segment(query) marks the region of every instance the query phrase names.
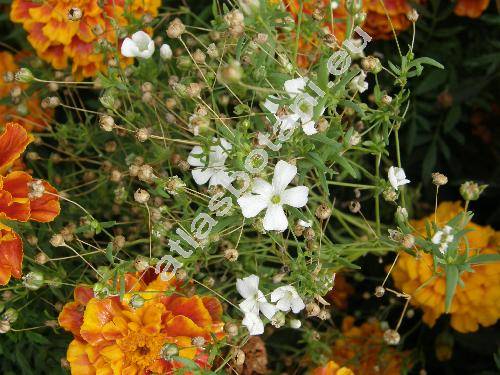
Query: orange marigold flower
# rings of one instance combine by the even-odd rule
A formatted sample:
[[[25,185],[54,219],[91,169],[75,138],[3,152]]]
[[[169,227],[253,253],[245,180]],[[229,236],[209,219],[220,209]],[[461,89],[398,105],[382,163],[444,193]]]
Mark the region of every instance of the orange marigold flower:
[[[400,352],[393,347],[389,347],[384,341],[383,336],[383,332],[378,321],[374,319],[366,322],[357,327],[354,323],[356,318],[349,316],[343,319],[341,330],[342,332],[340,339],[336,340],[332,349],[332,359],[333,363],[328,363],[327,367],[318,369],[320,372],[312,373],[316,375],[324,374],[327,375],[333,374],[344,375],[351,374],[376,375],[400,375],[403,368],[410,368],[409,352]],[[330,372],[321,372],[322,371],[328,371],[328,366],[330,366]],[[342,367],[338,369],[341,365],[349,368]]]
[[[29,131],[34,130],[39,131],[48,125],[48,122],[53,116],[54,109],[41,109],[39,95],[35,92],[27,96],[23,95],[20,103],[16,105],[0,105],[0,123],[8,121],[13,117]],[[3,80],[4,75],[9,74],[14,75],[19,68],[18,61],[26,56],[26,53],[22,52],[14,56],[12,53],[5,51],[0,51],[0,81]],[[22,84],[18,82],[3,82],[0,86],[0,99],[4,99],[10,95],[11,90],[17,86],[24,90],[29,86],[26,84]]]
[[[340,367],[337,363],[333,361],[329,361],[326,366],[314,369],[311,374],[312,375],[354,375],[354,373],[350,368],[346,367]]]
[[[44,181],[39,182],[40,187],[38,193],[34,195],[30,194],[29,185],[35,182],[32,176],[22,171],[15,171],[6,175],[2,175],[20,156],[33,139],[22,126],[17,123],[8,123],[0,137],[0,219],[14,220],[22,222],[30,220],[41,222],[50,222],[60,213],[60,207],[57,192],[50,184]],[[8,283],[11,277],[20,278],[23,254],[22,242],[17,234],[10,228],[0,223],[0,286]]]
[[[125,294],[122,301],[117,297],[95,298],[90,295],[90,288],[79,286],[75,292],[75,301],[66,304],[59,317],[59,322],[62,327],[74,334],[75,338],[68,347],[67,358],[71,366],[71,374],[148,374],[153,373],[164,374],[171,373],[176,368],[180,368],[183,364],[167,359],[162,350],[168,345],[178,348],[178,356],[193,360],[201,366],[206,368],[208,356],[202,349],[191,344],[194,337],[202,337],[209,343],[214,337],[223,338],[221,321],[222,308],[217,298],[197,296],[185,297],[179,296],[176,292],[180,286],[174,277],[169,281],[164,281],[159,277],[148,283],[142,278],[137,279],[128,274],[127,290],[134,290]],[[133,308],[133,301],[139,299],[144,302]]]
[[[117,32],[109,21],[113,18],[118,26],[123,27],[128,25],[127,15],[131,15],[137,19],[146,14],[156,16],[162,0],[134,0],[130,1],[120,0],[107,1],[89,0],[49,0],[45,1],[13,0],[10,16],[12,21],[22,23],[28,34],[28,39],[37,52],[39,57],[51,63],[55,69],[65,69],[68,64],[68,59],[72,59],[72,72],[76,78],[94,77],[99,71],[105,71],[107,57],[104,53],[94,51],[96,44],[101,41],[107,41],[114,45],[117,41]]]
[[[394,36],[391,26],[391,22],[396,33],[403,31],[410,27],[411,23],[408,19],[406,15],[412,8],[406,0],[383,0],[385,7],[381,4],[381,0],[369,0],[363,2],[367,16],[363,28],[369,35],[375,39],[392,39]],[[391,21],[388,20],[387,15],[389,16]]]
[[[10,228],[4,225],[0,221],[0,285],[5,285],[9,282],[11,277],[17,278],[17,279],[21,278],[22,272],[23,246],[22,241],[16,233]]]
[[[474,272],[466,272],[460,275],[465,287],[457,286],[450,312],[451,318],[451,326],[456,330],[464,333],[478,331],[479,325],[488,326],[495,324],[500,317],[500,264],[490,263],[491,264],[472,265]],[[411,303],[423,310],[423,321],[432,327],[438,318],[445,312],[444,308],[446,281],[444,275],[433,275],[433,259],[431,255],[423,253],[418,259],[406,253],[402,253],[392,273],[395,285],[406,293],[412,295]],[[481,254],[491,254],[498,253],[500,244],[498,240],[500,236],[490,227],[469,223],[466,228],[473,230],[466,235],[471,250]],[[463,210],[459,202],[442,202],[436,211],[437,223],[441,227]],[[434,221],[434,214],[428,217],[412,223],[419,233],[425,234],[425,220]]]
[[[490,0],[457,0],[454,10],[455,14],[459,16],[463,16],[473,18],[477,18],[481,16],[484,11],[489,7]]]

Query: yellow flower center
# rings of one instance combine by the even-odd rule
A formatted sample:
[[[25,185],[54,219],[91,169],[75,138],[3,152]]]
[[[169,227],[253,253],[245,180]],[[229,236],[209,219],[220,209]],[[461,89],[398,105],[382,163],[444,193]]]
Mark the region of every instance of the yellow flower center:
[[[156,360],[160,358],[160,352],[166,341],[166,335],[161,333],[153,335],[149,335],[139,332],[130,332],[126,337],[117,341],[120,348],[124,355],[125,366],[134,365],[141,370],[147,370]]]

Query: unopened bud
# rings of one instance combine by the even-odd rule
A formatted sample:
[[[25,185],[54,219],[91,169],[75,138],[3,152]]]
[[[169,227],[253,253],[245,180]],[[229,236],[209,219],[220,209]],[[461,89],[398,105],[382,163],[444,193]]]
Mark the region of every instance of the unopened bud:
[[[168,38],[169,37],[175,39],[175,38],[179,38],[185,31],[185,26],[179,18],[175,18],[169,25],[167,31]]]
[[[37,271],[33,271],[26,274],[23,278],[23,284],[27,289],[32,290],[38,290],[44,283],[44,275],[41,273]]]
[[[64,237],[60,234],[56,234],[51,237],[50,241],[49,241],[52,246],[56,247],[60,247],[65,245]]]
[[[479,186],[476,182],[471,181],[467,181],[460,186],[460,193],[464,200],[468,201],[472,201],[477,200],[488,185],[483,185]]]
[[[15,80],[22,83],[29,83],[33,81],[34,77],[32,73],[29,69],[25,68],[20,68],[15,74]]]
[[[377,298],[380,298],[384,296],[385,292],[385,288],[381,286],[377,286],[375,289],[375,293],[374,293]]]
[[[406,15],[409,21],[413,23],[417,22],[418,18],[419,18],[419,14],[416,9],[412,8]]]

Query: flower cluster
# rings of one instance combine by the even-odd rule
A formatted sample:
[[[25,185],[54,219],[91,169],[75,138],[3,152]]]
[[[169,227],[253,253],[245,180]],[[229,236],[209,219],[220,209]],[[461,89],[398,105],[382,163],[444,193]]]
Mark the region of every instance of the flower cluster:
[[[48,182],[34,179],[30,174],[22,171],[7,172],[10,167],[21,155],[27,146],[33,139],[22,126],[16,123],[7,123],[2,134],[0,134],[0,220],[12,220],[21,222],[34,221],[46,223],[52,221],[60,212],[59,200],[55,190]],[[0,222],[0,285],[6,285],[11,277],[20,278],[22,274],[23,244],[19,235],[15,233],[13,229]]]
[[[148,271],[140,275],[124,274],[126,292],[121,299],[118,295],[101,298],[95,295],[91,287],[77,286],[74,291],[74,301],[66,304],[58,317],[60,325],[75,336],[68,348],[67,357],[73,374],[101,373],[168,374],[184,365],[182,359],[190,360],[202,367],[206,367],[208,358],[204,348],[215,340],[219,340],[225,335],[222,333],[223,325],[221,321],[222,308],[217,298],[197,296],[184,297],[181,284],[173,278],[164,282],[160,277],[153,278]]]
[[[22,23],[28,34],[28,39],[36,51],[39,57],[48,62],[56,69],[65,69],[68,65],[68,58],[72,61],[71,66],[74,77],[92,77],[107,67],[108,60],[115,57],[109,52],[109,46],[113,45],[119,41],[124,28],[128,27],[130,17],[137,19],[141,16],[156,17],[161,0],[136,0],[129,2],[122,0],[98,2],[94,0],[64,1],[53,0],[42,2],[26,0],[13,0],[10,17],[12,21]]]
[[[461,275],[463,286],[457,286],[450,312],[451,318],[451,327],[460,332],[472,332],[478,330],[479,325],[488,326],[495,324],[500,317],[500,306],[498,302],[500,298],[500,267],[498,263],[472,265],[473,272],[468,272]],[[411,303],[423,310],[423,321],[432,327],[438,318],[445,312],[445,297],[446,281],[443,273],[433,274],[433,258],[430,254],[422,253],[416,258],[408,253],[402,253],[392,273],[395,285],[406,293],[412,296]],[[490,227],[469,223],[465,228],[471,231],[466,234],[468,245],[471,251],[479,255],[484,254],[497,254],[500,235]],[[460,202],[443,202],[438,207],[436,213],[437,224],[444,227],[433,236],[432,241],[445,251],[451,235],[445,224],[455,216],[463,211]],[[434,221],[434,214],[428,217],[411,223],[418,233],[423,235],[426,230],[426,221]],[[466,245],[462,243],[462,251]]]

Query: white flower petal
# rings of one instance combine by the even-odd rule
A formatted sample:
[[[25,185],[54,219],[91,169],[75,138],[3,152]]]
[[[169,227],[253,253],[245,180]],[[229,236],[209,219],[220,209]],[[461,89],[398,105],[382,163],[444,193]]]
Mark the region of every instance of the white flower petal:
[[[275,204],[271,204],[267,209],[264,217],[263,224],[264,229],[268,231],[273,230],[282,232],[288,228],[288,221],[281,205]]]
[[[304,186],[298,186],[285,190],[281,195],[281,199],[282,203],[294,207],[298,208],[302,207],[306,205],[308,200],[308,187]]]
[[[217,172],[212,169],[213,168],[204,168],[200,167],[192,170],[192,175],[195,181],[198,185],[202,185],[209,181],[212,176]]]
[[[203,150],[201,146],[195,146],[191,151],[188,157],[187,161],[191,166],[198,167],[202,167],[206,165],[206,163],[202,160],[204,159],[203,154]]]
[[[250,313],[246,313],[242,322],[242,324],[247,327],[248,330],[250,335],[260,335],[264,333],[264,325],[262,321],[258,315],[256,314]]]
[[[270,320],[271,320],[277,311],[276,307],[273,305],[267,302],[260,302],[259,305],[260,310],[264,316]]]
[[[285,81],[284,86],[286,92],[291,96],[295,96],[301,92],[303,92],[305,88],[307,83],[307,79],[305,78],[298,78],[294,79]]]
[[[268,201],[259,195],[245,195],[237,199],[237,201],[241,208],[243,216],[247,218],[251,218],[254,217],[262,211],[268,205]]]
[[[253,181],[252,188],[252,192],[261,196],[264,200],[268,200],[272,197],[273,193],[273,188],[271,184],[264,180],[259,178],[255,178]]]
[[[277,193],[283,192],[297,174],[297,168],[293,165],[286,162],[287,161],[280,160],[276,165],[273,178],[272,184],[274,188],[274,192]]]
[[[125,38],[122,44],[121,49],[121,54],[126,57],[134,57],[139,53],[139,49],[131,38]]]
[[[149,35],[143,31],[138,31],[131,36],[132,40],[137,44],[140,49],[146,49],[151,39]]]
[[[305,308],[305,304],[300,296],[297,295],[297,297],[293,298],[291,302],[291,306],[292,312],[296,314],[298,313]]]
[[[286,290],[283,288],[285,287],[277,287],[271,294],[271,298],[270,296],[271,302],[276,303],[276,302],[284,297],[286,293]]]
[[[259,305],[255,299],[249,298],[250,299],[246,299],[239,304],[240,309],[244,312],[247,313],[253,313],[258,314],[259,312]]]
[[[284,299],[281,299],[277,302],[276,307],[279,310],[286,312],[290,311],[291,307],[291,301],[288,299],[282,298]]]
[[[251,275],[242,279],[237,279],[236,283],[236,287],[241,296],[246,299],[253,297],[258,293],[259,289],[258,290],[259,282],[259,277],[255,275]]]
[[[317,133],[319,133],[318,132],[315,126],[315,122],[313,121],[309,121],[304,124],[302,124],[302,128],[305,134],[308,135],[313,135]]]
[[[209,186],[215,186],[219,185],[225,187],[227,187],[233,180],[226,171],[221,170],[214,173],[210,179]]]
[[[275,103],[275,102],[278,98],[274,96],[269,96],[265,101],[263,105],[263,107],[273,114],[276,114],[279,108],[279,104]],[[269,99],[274,99],[274,101],[273,101]]]

